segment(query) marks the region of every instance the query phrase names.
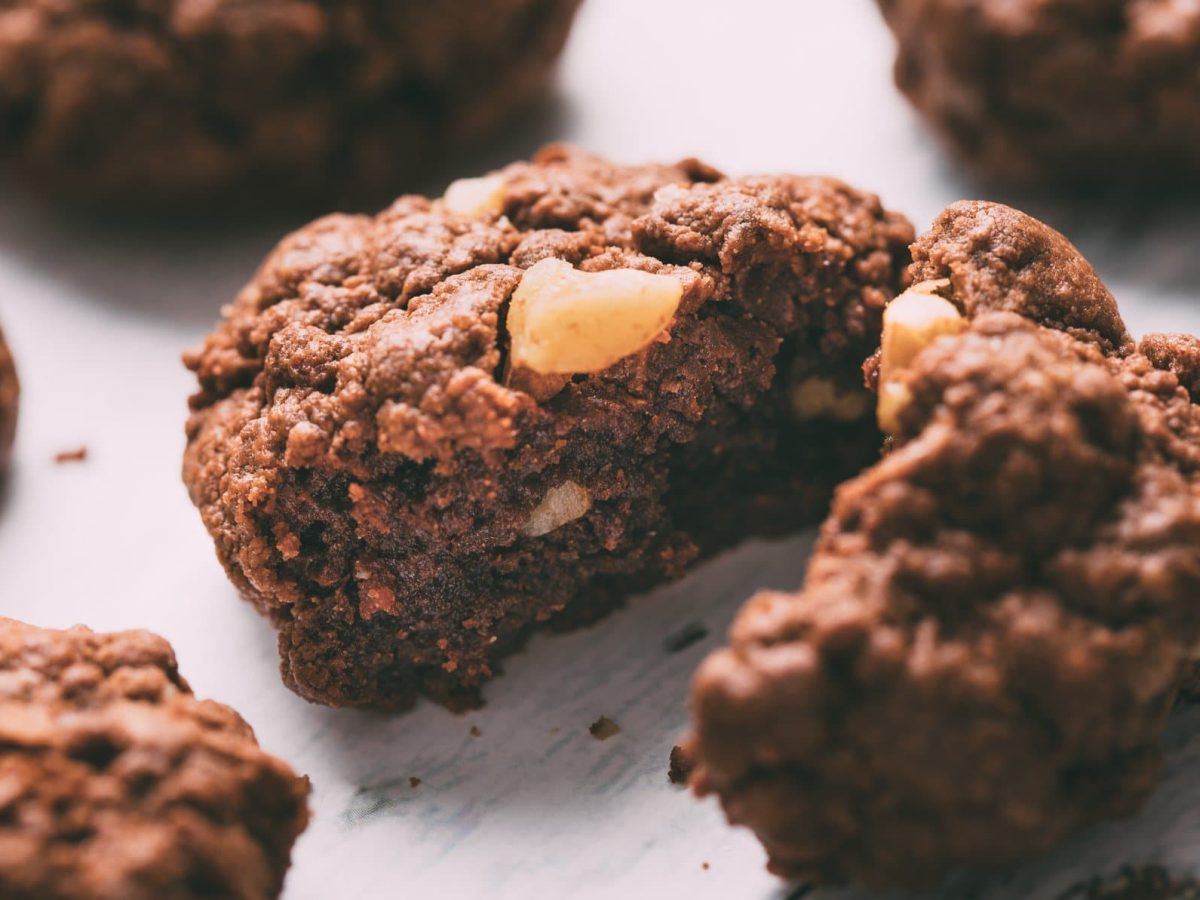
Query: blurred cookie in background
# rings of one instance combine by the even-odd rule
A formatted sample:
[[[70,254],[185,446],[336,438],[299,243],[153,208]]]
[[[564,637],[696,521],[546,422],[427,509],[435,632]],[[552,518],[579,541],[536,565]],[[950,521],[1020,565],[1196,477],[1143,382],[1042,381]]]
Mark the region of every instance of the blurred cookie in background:
[[[7,468],[10,458],[16,430],[19,400],[19,383],[13,358],[4,337],[4,333],[0,329],[0,477]]]
[[[898,42],[897,84],[944,141],[978,176],[1017,183],[1054,180],[1081,183],[1168,183],[1200,180],[1200,8],[1197,4],[1142,0],[877,0]]]
[[[0,158],[36,189],[74,201],[116,200],[136,205],[182,197],[191,199],[315,192],[325,196],[407,181],[454,148],[480,137],[533,101],[547,84],[580,0],[440,0],[436,3],[309,0],[8,0],[0,5]]]

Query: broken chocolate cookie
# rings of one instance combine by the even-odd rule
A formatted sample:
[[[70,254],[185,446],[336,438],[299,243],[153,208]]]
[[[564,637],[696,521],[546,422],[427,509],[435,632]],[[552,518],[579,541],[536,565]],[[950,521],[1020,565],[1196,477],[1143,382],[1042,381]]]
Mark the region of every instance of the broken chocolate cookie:
[[[897,83],[919,111],[964,161],[983,176],[1012,180],[1062,180],[1110,183],[1195,182],[1200,178],[1200,8],[1194,4],[1137,0],[1008,0],[878,0],[897,39],[899,53],[895,71]]]
[[[839,489],[800,593],[765,592],[752,599],[732,626],[731,644],[705,661],[692,686],[694,732],[686,748],[696,758],[695,788],[720,798],[731,821],[751,827],[765,844],[774,873],[822,882],[856,881],[872,886],[925,885],[956,867],[1001,865],[1041,852],[1091,821],[1134,812],[1156,782],[1164,721],[1195,655],[1200,628],[1200,417],[1190,373],[1200,372],[1200,344],[1189,338],[1151,337],[1138,348],[1125,331],[1115,303],[1088,265],[1062,237],[1018,212],[993,204],[964,202],[948,209],[914,248],[913,286],[885,311],[882,351],[870,366],[891,448],[881,462]]]
[[[276,2],[75,0],[9,0],[0,6],[0,159],[43,190],[71,199],[164,201],[180,196],[202,200],[215,191],[224,199],[269,192],[288,198],[411,182],[421,170],[525,108],[546,86],[580,0],[439,0],[435,3],[374,3],[363,0],[280,0]]]
[[[879,437],[858,367],[879,338],[881,312],[898,288],[912,229],[872,197],[833,180],[787,176],[728,178],[693,160],[670,166],[618,166],[569,147],[552,147],[492,175],[455,183],[440,200],[404,196],[378,216],[330,216],[298,231],[276,249],[203,345],[185,358],[201,387],[193,399],[183,475],[233,583],[277,626],[284,681],[305,697],[328,704],[402,709],[421,692],[456,707],[477,703],[479,687],[533,628],[590,621],[632,594],[680,574],[700,557],[751,535],[787,532],[824,516],[832,487],[875,457]]]
[[[177,670],[170,645],[142,630],[100,635],[84,628],[49,631],[0,617],[0,896],[13,900],[147,900],[216,897],[258,900],[279,897],[293,842],[306,825],[308,782],[259,748],[250,727],[229,707],[195,698]]]

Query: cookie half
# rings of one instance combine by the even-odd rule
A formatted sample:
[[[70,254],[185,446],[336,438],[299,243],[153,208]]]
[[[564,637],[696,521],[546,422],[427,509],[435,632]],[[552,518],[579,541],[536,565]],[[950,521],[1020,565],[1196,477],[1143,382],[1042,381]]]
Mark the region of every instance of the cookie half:
[[[915,246],[911,288],[885,312],[882,352],[869,365],[890,447],[880,463],[840,487],[800,592],[765,592],[751,599],[733,624],[729,646],[704,661],[692,691],[694,787],[719,797],[731,821],[753,828],[767,850],[774,873],[822,882],[854,881],[876,887],[930,884],[955,867],[1008,864],[1045,850],[1091,821],[1134,812],[1156,782],[1164,722],[1195,656],[1200,627],[1200,413],[1194,392],[1200,341],[1182,336],[1149,337],[1138,349],[1124,330],[1114,300],[1072,246],[1041,223],[994,203],[951,206]]]
[[[698,559],[749,535],[787,532],[823,516],[833,485],[871,461],[879,444],[869,394],[861,387],[860,361],[878,341],[882,308],[897,291],[912,229],[874,197],[832,180],[789,176],[727,178],[696,160],[663,166],[620,166],[568,147],[550,147],[529,162],[452,185],[443,198],[404,197],[378,216],[328,216],[285,239],[239,296],[213,334],[185,359],[197,381],[183,475],[233,583],[278,627],[284,680],[311,701],[400,709],[422,692],[454,707],[477,703],[479,687],[534,628],[590,621],[637,592],[679,575]]]

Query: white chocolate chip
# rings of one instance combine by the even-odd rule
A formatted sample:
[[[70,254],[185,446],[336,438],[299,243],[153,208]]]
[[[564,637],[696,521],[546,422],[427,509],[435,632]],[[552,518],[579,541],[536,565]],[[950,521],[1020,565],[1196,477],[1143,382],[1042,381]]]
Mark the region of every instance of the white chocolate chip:
[[[593,504],[590,491],[573,481],[568,481],[550,489],[519,531],[525,536],[536,537],[544,535],[586,514]]]
[[[930,281],[916,285],[892,301],[884,311],[880,364],[880,381],[877,414],[880,428],[887,433],[898,430],[900,412],[911,399],[910,391],[900,380],[901,375],[923,349],[941,336],[960,334],[968,324],[953,303],[938,295],[937,291],[948,286],[949,281]]]
[[[498,214],[503,210],[505,195],[505,179],[499,174],[475,178],[466,178],[454,181],[447,188],[442,198],[442,202],[448,210],[469,217],[479,217]]]
[[[543,375],[599,372],[646,347],[671,323],[682,297],[682,284],[670,275],[652,274],[628,268],[591,273],[579,271],[561,260],[545,258],[526,271],[512,299],[508,316],[512,366],[526,368]]]
[[[846,422],[860,420],[868,411],[870,404],[870,394],[863,389],[846,390],[829,379],[818,376],[810,376],[791,389],[790,395],[794,412],[799,420],[827,419]]]

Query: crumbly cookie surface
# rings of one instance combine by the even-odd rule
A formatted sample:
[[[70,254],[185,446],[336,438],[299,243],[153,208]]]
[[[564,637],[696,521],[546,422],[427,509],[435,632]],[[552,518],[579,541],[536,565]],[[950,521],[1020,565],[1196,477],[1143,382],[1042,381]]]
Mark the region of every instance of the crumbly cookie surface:
[[[878,338],[881,309],[897,289],[912,229],[873,198],[835,181],[785,176],[729,179],[693,160],[673,166],[619,166],[570,148],[552,147],[473,186],[486,202],[464,215],[444,201],[407,196],[376,217],[329,216],[285,239],[234,303],[215,332],[185,360],[198,376],[183,475],[232,580],[279,628],[284,681],[309,699],[336,705],[406,707],[420,691],[455,706],[478,702],[478,688],[534,626],[588,621],[635,592],[680,573],[698,557],[752,534],[786,531],[821,517],[833,485],[871,460],[879,443],[857,366]],[[601,284],[675,285],[679,307],[659,334],[602,371],[550,375],[515,364],[509,312],[527,270],[546,261],[570,283]],[[610,337],[602,319],[584,338]],[[549,294],[531,311],[546,319]]]
[[[16,431],[19,403],[19,384],[14,360],[2,331],[0,331],[0,478],[8,464]]]
[[[1016,0],[1012,2],[976,2],[972,0],[878,0],[898,42],[897,83],[950,147],[980,174],[1003,179],[1097,181],[1105,183],[1174,182],[1200,180],[1200,10],[1195,5],[1164,0]]]
[[[1200,626],[1200,411],[1193,393],[1198,344],[1191,338],[1159,335],[1134,347],[1106,290],[1066,241],[1025,216],[991,203],[952,206],[914,247],[913,281],[934,283],[968,320],[960,334],[937,337],[901,374],[907,399],[884,460],[839,489],[800,593],[766,592],[751,600],[733,625],[730,645],[705,661],[693,686],[694,734],[687,748],[699,764],[693,782],[700,791],[719,795],[731,820],[756,830],[777,873],[825,882],[855,881],[877,886],[928,884],[960,865],[1002,865],[1042,851],[1089,822],[1134,811],[1156,781],[1163,723],[1191,663]]]
[[[373,3],[362,0],[267,0],[260,2],[193,0],[4,0],[0,5],[0,156],[43,189],[74,199],[160,201],[167,197],[207,198],[213,190],[230,199],[268,191],[291,196],[411,182],[416,172],[525,107],[544,86],[564,42],[579,0],[440,0],[436,3]]]
[[[138,631],[99,635],[83,628],[52,632],[0,617],[0,895],[13,900],[183,900],[215,896],[252,900],[279,897],[293,842],[307,822],[308,782],[260,750],[248,725],[229,707],[196,699],[178,673],[170,646],[159,637]]]

